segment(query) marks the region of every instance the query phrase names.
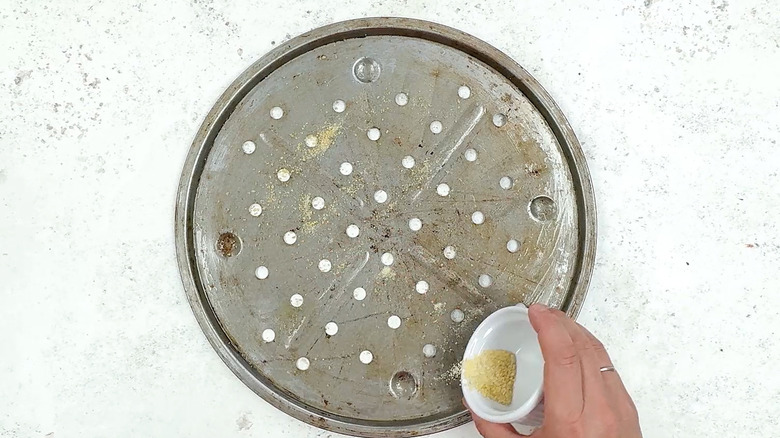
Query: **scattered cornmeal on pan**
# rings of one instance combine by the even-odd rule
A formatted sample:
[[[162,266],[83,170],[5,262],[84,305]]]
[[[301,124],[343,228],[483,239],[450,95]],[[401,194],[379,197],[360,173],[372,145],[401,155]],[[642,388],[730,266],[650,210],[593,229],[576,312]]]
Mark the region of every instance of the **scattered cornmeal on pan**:
[[[485,397],[496,402],[507,406],[511,404],[512,400],[514,383],[516,375],[516,358],[514,353],[503,350],[485,350],[473,358],[465,360],[463,364],[464,376],[469,386]]]

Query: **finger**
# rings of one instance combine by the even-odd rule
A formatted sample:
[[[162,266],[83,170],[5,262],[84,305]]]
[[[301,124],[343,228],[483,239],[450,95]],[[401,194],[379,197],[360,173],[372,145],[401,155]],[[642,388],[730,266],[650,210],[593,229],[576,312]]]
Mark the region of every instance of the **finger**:
[[[558,310],[552,310],[560,319],[566,328],[577,350],[580,360],[582,369],[583,391],[583,395],[584,403],[586,407],[590,404],[599,405],[605,402],[607,395],[607,388],[600,368],[606,366],[610,366],[611,362],[602,345],[586,332],[584,328],[568,317],[562,312]]]
[[[518,433],[516,431],[510,424],[498,424],[489,422],[476,415],[471,409],[464,398],[462,401],[463,405],[468,409],[478,431],[484,438],[501,438],[508,437],[515,438],[519,436],[525,436]],[[506,435],[508,431],[510,434]]]
[[[470,411],[478,432],[485,438],[514,438],[523,437],[527,435],[521,435],[509,424],[498,424],[489,422],[479,417]]]
[[[579,419],[582,414],[584,405],[583,400],[582,373],[579,355],[572,339],[567,330],[561,317],[543,305],[532,305],[529,310],[529,316],[532,326],[537,332],[542,353],[545,362],[544,369],[545,419],[553,423],[560,421],[570,423]]]
[[[600,373],[608,392],[621,401],[627,402],[633,406],[633,402],[630,397],[617,371],[606,371]],[[602,367],[612,366],[611,358],[603,345],[593,334],[584,327],[580,326],[583,332],[588,338],[599,358],[603,363]]]

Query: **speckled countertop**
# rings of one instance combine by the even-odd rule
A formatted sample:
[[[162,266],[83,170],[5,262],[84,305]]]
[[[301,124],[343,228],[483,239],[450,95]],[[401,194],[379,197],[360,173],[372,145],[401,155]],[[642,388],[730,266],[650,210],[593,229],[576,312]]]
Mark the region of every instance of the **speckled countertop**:
[[[334,21],[365,16],[395,15],[433,20],[472,33],[511,55],[544,85],[564,111],[581,140],[592,174],[598,205],[598,253],[593,282],[579,320],[603,339],[638,405],[646,437],[778,436],[780,299],[777,283],[780,254],[780,157],[780,10],[773,0],[722,1],[478,2],[353,1],[315,2],[179,1],[122,4],[97,0],[53,3],[9,0],[0,9],[0,346],[0,437],[323,437],[336,436],[290,419],[259,399],[228,370],[206,342],[187,304],[176,267],[172,225],[175,194],[183,160],[199,124],[225,87],[253,61],[291,36]],[[440,434],[440,438],[477,437],[472,424]]]

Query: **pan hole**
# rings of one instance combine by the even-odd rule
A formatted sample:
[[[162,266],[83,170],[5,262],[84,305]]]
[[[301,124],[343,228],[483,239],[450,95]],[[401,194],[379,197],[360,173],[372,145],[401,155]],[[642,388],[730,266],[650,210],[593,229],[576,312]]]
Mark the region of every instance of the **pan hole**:
[[[310,148],[314,148],[318,145],[318,140],[316,136],[311,134],[307,136],[306,135],[305,142],[306,146]]]
[[[490,275],[486,274],[483,274],[479,276],[478,281],[479,285],[483,288],[489,288],[493,283],[493,279]]]
[[[554,219],[557,213],[557,208],[553,200],[546,196],[540,196],[533,199],[529,205],[529,212],[534,219],[538,221],[548,221]]]
[[[360,230],[358,226],[354,224],[350,224],[346,229],[346,234],[351,238],[356,238],[360,234]]]
[[[435,346],[431,344],[427,344],[423,346],[423,353],[426,358],[432,358],[436,356],[437,350]]]
[[[345,162],[340,165],[340,166],[339,170],[342,175],[346,176],[350,175],[353,171],[353,166],[350,162]]]
[[[354,299],[361,301],[365,299],[367,294],[366,290],[361,287],[359,287],[354,289],[353,294]]]
[[[508,251],[511,253],[515,253],[519,251],[520,245],[518,241],[514,239],[512,239],[508,241],[506,246]]]
[[[402,160],[402,166],[407,169],[410,169],[414,167],[415,163],[415,159],[411,156],[405,156]]]
[[[361,363],[366,364],[370,364],[373,360],[373,354],[368,350],[363,350],[359,355],[359,359]]]
[[[444,183],[442,183],[437,186],[437,192],[440,196],[444,197],[448,196],[450,192],[450,188],[448,184]]]
[[[395,100],[396,104],[400,106],[404,106],[408,104],[408,96],[406,93],[400,92],[402,93],[398,93],[395,97]]]
[[[469,87],[464,85],[458,88],[458,96],[462,99],[468,99],[471,95],[471,91]]]
[[[374,198],[376,202],[381,204],[386,202],[388,198],[388,194],[383,190],[379,190],[375,192],[374,197]]]
[[[323,259],[318,263],[318,267],[321,272],[326,273],[330,271],[332,267],[332,263],[327,259]]]
[[[409,220],[409,228],[413,231],[419,231],[422,227],[422,221],[418,218],[413,218]]]
[[[291,173],[288,169],[284,168],[281,168],[277,173],[277,177],[280,182],[285,182],[289,181],[291,177]]]
[[[471,149],[467,149],[464,153],[464,156],[467,161],[472,162],[476,161],[477,157],[477,153],[475,149],[469,148]]]
[[[507,190],[511,189],[513,187],[514,183],[513,179],[507,176],[503,176],[499,181],[499,184],[502,189]]]
[[[238,236],[230,232],[225,232],[220,234],[216,242],[216,248],[219,254],[227,258],[238,255],[241,251],[242,245],[241,241]]]
[[[326,335],[330,336],[334,336],[338,331],[338,327],[337,323],[333,322],[328,322],[325,326],[325,331]]]
[[[394,262],[394,257],[392,253],[387,252],[381,255],[381,261],[385,266],[391,266]]]
[[[443,253],[444,257],[447,259],[451,260],[455,258],[457,253],[455,248],[452,246],[448,246],[444,248]]]
[[[286,244],[291,245],[295,244],[297,240],[297,236],[295,232],[291,231],[289,231],[284,234],[283,239]]]
[[[245,154],[250,154],[254,153],[256,149],[256,144],[251,141],[247,141],[242,144],[242,149]]]
[[[277,106],[270,109],[270,117],[273,119],[278,120],[282,118],[284,114],[284,110],[280,107]]]
[[[269,274],[269,269],[265,266],[259,266],[255,271],[255,275],[257,279],[263,280],[268,278]]]
[[[503,113],[499,113],[494,115],[492,120],[494,125],[499,128],[504,126],[505,125],[507,121],[507,117]]]
[[[417,293],[422,294],[426,294],[429,290],[429,284],[427,281],[421,280],[416,283],[415,289]]]
[[[393,396],[397,398],[404,398],[409,399],[413,397],[416,393],[418,385],[413,375],[406,371],[399,371],[393,375],[390,381],[390,391]]]
[[[363,83],[370,83],[375,81],[379,78],[381,71],[381,65],[375,60],[368,57],[362,57],[354,64],[353,71],[354,75],[357,80]]]
[[[265,329],[262,333],[262,338],[264,342],[268,343],[273,342],[275,338],[275,334],[274,330],[270,329]]]
[[[442,132],[443,126],[441,122],[439,121],[434,121],[429,125],[430,129],[433,134],[438,134]]]
[[[310,365],[310,361],[305,357],[300,357],[296,362],[296,366],[299,370],[304,371],[308,369]]]
[[[480,211],[475,211],[472,215],[471,219],[474,224],[479,225],[483,224],[485,220],[485,218],[484,214]]]
[[[256,217],[260,216],[262,213],[262,206],[259,204],[255,203],[251,205],[250,205],[249,209],[248,209],[251,216]]]
[[[460,309],[455,309],[451,312],[450,316],[452,321],[456,323],[460,323],[464,320],[465,316],[464,312]]]
[[[395,315],[393,315],[389,317],[387,321],[387,325],[392,329],[398,329],[401,324],[401,318]]]
[[[374,127],[367,129],[367,135],[370,140],[375,141],[379,140],[381,136],[381,132],[378,128]]]
[[[325,207],[325,202],[323,198],[318,196],[313,198],[311,203],[313,208],[316,210],[321,210]]]
[[[332,106],[333,110],[338,113],[341,113],[345,111],[346,107],[346,105],[345,101],[338,99],[340,100],[335,100]]]
[[[295,294],[291,296],[290,301],[291,305],[294,307],[298,308],[302,306],[303,302],[303,297],[299,294]]]

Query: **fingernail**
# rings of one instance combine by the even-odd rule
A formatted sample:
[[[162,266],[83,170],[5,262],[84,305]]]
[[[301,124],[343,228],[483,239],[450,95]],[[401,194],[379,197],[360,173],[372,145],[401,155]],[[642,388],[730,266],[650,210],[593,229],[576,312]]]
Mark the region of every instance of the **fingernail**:
[[[549,307],[543,304],[539,303],[533,303],[529,309],[530,310],[535,309],[534,311],[538,312],[549,311],[550,309]]]

